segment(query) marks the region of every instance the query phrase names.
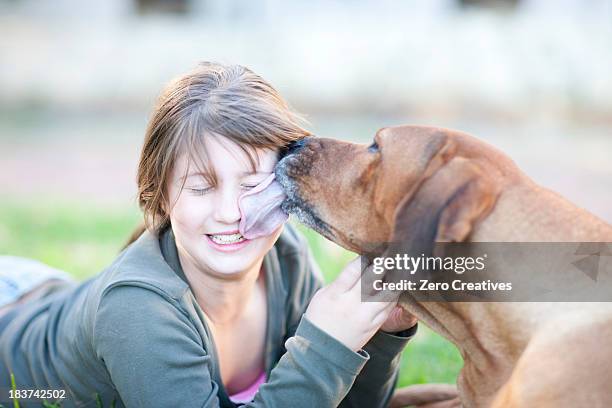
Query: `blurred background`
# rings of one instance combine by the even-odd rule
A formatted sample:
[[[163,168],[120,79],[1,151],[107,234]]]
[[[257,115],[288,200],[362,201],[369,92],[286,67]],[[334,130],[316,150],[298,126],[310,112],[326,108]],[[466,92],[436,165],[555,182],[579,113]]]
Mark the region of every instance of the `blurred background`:
[[[504,150],[530,177],[612,223],[612,0],[328,0],[266,1],[212,0],[0,0],[0,253],[36,258],[83,279],[96,273],[111,262],[141,217],[135,203],[135,171],[146,124],[156,96],[166,82],[203,60],[246,65],[268,80],[310,121],[310,128],[316,135],[369,142],[378,128],[404,123],[437,125],[466,131]],[[404,353],[400,384],[454,380],[462,362],[455,347],[423,327]],[[352,255],[304,228],[327,279],[331,279]]]

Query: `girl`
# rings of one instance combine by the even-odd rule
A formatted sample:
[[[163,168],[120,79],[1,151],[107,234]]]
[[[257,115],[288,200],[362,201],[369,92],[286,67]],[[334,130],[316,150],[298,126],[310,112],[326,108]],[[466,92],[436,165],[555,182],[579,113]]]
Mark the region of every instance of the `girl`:
[[[66,389],[62,407],[96,406],[96,398],[119,407],[232,407],[242,403],[249,407],[287,407],[386,406],[395,385],[400,352],[416,329],[414,318],[391,303],[360,301],[358,260],[349,264],[336,281],[322,289],[318,270],[304,240],[290,225],[278,227],[272,234],[249,240],[237,232],[241,217],[237,198],[272,174],[280,149],[308,135],[278,93],[260,77],[244,67],[205,63],[171,83],[160,97],[148,126],[138,169],[138,196],[147,229],[105,270],[86,282],[65,284],[33,295],[28,301],[4,308],[0,323],[0,387],[8,387],[9,374],[14,373],[18,389]]]

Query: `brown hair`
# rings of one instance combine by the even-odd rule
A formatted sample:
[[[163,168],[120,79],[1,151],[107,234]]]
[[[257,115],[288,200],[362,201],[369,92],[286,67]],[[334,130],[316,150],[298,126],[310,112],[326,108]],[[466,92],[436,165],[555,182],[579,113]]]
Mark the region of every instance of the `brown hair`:
[[[169,224],[169,217],[164,208],[170,208],[166,189],[174,164],[181,153],[188,152],[188,163],[195,162],[204,174],[210,174],[204,140],[209,135],[214,134],[226,137],[240,146],[247,153],[253,168],[256,160],[255,149],[281,149],[292,142],[308,136],[309,132],[300,126],[301,118],[292,110],[275,89],[262,78],[247,68],[237,65],[228,66],[216,63],[206,62],[199,64],[196,68],[172,81],[159,97],[148,125],[138,167],[137,177],[139,205],[143,212],[146,228],[157,234]]]

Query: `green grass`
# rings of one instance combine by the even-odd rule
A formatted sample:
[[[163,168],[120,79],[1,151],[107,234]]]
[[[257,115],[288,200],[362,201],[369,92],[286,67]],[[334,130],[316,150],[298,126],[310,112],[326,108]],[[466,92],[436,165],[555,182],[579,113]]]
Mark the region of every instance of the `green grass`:
[[[14,393],[16,390],[16,383],[15,379],[14,374],[11,373],[10,375],[11,383],[11,388]],[[19,404],[20,405],[18,400],[14,400],[13,402],[14,408],[19,408]]]
[[[112,262],[134,228],[141,220],[138,208],[125,208],[93,206],[82,203],[50,202],[40,203],[5,201],[0,204],[0,253],[34,258],[67,272],[80,279],[93,275]],[[399,382],[400,386],[417,383],[434,382],[454,382],[462,364],[462,359],[454,346],[421,324],[419,332],[403,352]],[[328,281],[337,275],[348,260],[356,256],[302,226],[297,226],[306,236],[323,273]]]
[[[84,278],[104,269],[117,254],[132,230],[140,220],[138,210],[134,208],[119,209],[115,208],[104,208],[62,203],[55,203],[50,205],[26,203],[6,202],[0,204],[0,253],[34,258],[50,265],[66,271],[78,278]]]

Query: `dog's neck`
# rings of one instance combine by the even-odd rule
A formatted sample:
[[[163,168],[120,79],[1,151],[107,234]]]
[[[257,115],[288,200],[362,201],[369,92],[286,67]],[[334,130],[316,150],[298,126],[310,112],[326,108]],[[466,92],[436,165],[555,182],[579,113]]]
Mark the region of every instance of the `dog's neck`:
[[[458,381],[463,396],[474,401],[477,406],[486,406],[495,393],[508,378],[516,362],[523,351],[533,331],[532,325],[523,314],[520,303],[480,303],[418,302],[406,295],[401,300],[402,304],[422,322],[457,346],[464,360],[464,365]]]
[[[501,359],[508,360],[518,356],[524,347],[532,330],[531,324],[521,315],[521,303],[475,302],[403,302],[408,303],[407,308],[434,330],[455,344],[461,351],[463,356],[476,356],[479,361],[500,360],[497,355],[501,353]]]

